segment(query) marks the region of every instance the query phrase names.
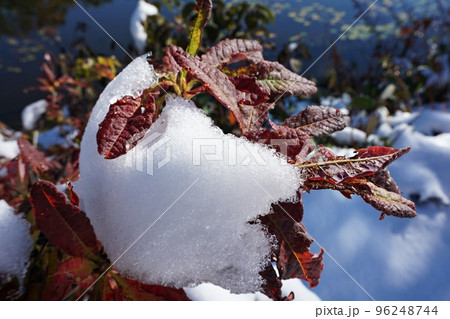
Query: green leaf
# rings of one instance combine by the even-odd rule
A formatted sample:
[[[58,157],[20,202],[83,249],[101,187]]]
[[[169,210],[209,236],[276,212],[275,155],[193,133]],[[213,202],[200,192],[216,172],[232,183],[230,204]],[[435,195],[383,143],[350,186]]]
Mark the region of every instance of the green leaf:
[[[194,24],[193,29],[190,36],[190,42],[186,52],[193,56],[195,56],[201,44],[202,39],[203,29],[211,16],[212,8],[212,0],[197,0],[197,5],[195,9],[198,14]]]

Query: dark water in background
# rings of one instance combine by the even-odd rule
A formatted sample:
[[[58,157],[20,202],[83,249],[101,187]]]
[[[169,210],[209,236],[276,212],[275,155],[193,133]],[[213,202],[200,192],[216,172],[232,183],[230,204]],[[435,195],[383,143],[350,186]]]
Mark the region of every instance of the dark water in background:
[[[290,0],[288,1],[261,1],[276,11],[276,21],[269,26],[270,31],[276,34],[274,41],[279,52],[283,44],[301,37],[311,52],[312,59],[303,62],[304,71],[342,32],[359,15],[353,0]],[[25,94],[22,89],[37,85],[36,79],[40,73],[39,66],[46,48],[54,52],[59,52],[57,47],[34,31],[29,31],[24,38],[0,34],[0,121],[4,122],[16,129],[20,128],[20,111],[28,104],[46,95],[36,91]],[[75,3],[71,3],[66,13],[61,16],[63,21],[57,28],[62,46],[67,48],[81,36],[85,36],[85,43],[97,53],[104,55],[116,55],[120,61],[124,60],[125,54],[119,47],[111,48],[112,41]],[[110,0],[105,3],[99,0],[99,6],[85,6],[89,13],[126,49],[133,42],[129,32],[129,20],[136,5],[135,0]],[[367,29],[360,28],[365,23],[361,20],[351,29],[355,32],[350,32],[336,44],[340,53],[346,60],[354,61],[361,70],[368,63],[373,46],[373,41]],[[395,32],[389,28],[390,18],[380,19],[380,14],[384,13],[387,18],[389,10],[402,10],[398,3],[415,3],[409,8],[416,8],[418,12],[425,10],[437,10],[431,4],[433,0],[410,0],[398,1],[395,8],[392,0],[380,0],[369,12],[377,17],[377,25],[384,26],[386,34]],[[329,59],[326,55],[304,75],[309,78],[323,76],[330,65]],[[76,29],[79,22],[87,24],[87,31],[83,33]],[[265,57],[272,60],[276,58],[276,52],[265,51]],[[0,0],[0,10],[2,10],[4,0]],[[370,2],[361,4],[367,8]]]

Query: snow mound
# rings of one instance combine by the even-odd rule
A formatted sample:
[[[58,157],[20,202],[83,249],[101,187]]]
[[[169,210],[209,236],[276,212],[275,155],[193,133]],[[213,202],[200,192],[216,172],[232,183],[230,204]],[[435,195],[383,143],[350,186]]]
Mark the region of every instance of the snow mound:
[[[28,266],[29,255],[33,247],[33,241],[29,233],[29,223],[20,215],[15,215],[12,207],[9,206],[6,201],[0,199],[0,242],[2,242],[0,249],[0,273],[16,276],[20,280],[24,279]]]
[[[158,8],[155,6],[142,0],[139,0],[130,20],[130,32],[133,38],[134,43],[136,48],[142,53],[145,48],[147,37],[143,23],[145,22],[148,16],[158,15]]]
[[[44,114],[48,105],[48,103],[45,99],[41,99],[39,100],[34,102],[28,105],[22,110],[21,115],[22,125],[24,129],[29,131],[34,129],[37,121],[38,121],[42,114]]]
[[[0,135],[0,158],[3,157],[7,159],[12,159],[16,157],[20,152],[18,145],[16,140],[5,140],[5,139],[1,133]]]
[[[145,283],[167,285],[181,288],[208,282],[221,286],[236,293],[253,292],[259,290],[262,283],[259,273],[268,262],[273,240],[259,223],[248,223],[269,212],[271,203],[275,201],[294,198],[300,183],[299,173],[296,167],[289,164],[271,149],[231,135],[226,135],[200,110],[191,102],[178,98],[169,100],[160,117],[134,149],[115,160],[106,160],[97,153],[96,133],[99,124],[107,113],[110,103],[120,97],[153,84],[157,78],[143,57],[133,61],[103,92],[94,109],[81,144],[80,164],[81,182],[75,187],[81,198],[81,205],[91,220],[98,238],[102,242],[109,257],[122,274]]]

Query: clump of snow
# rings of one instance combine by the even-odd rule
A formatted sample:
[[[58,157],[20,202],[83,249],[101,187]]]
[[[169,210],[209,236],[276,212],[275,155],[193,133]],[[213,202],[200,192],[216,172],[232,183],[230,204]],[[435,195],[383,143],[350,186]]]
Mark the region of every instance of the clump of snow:
[[[269,301],[272,300],[260,292],[252,293],[236,294],[232,293],[228,290],[216,285],[209,283],[204,283],[195,287],[185,288],[186,295],[192,300],[197,301]]]
[[[368,136],[365,132],[356,128],[350,127],[345,127],[343,130],[335,132],[331,135],[339,145],[352,145],[363,146],[367,144],[376,145],[382,145],[382,143],[377,136],[372,134]]]
[[[6,201],[0,199],[0,241],[2,244],[0,248],[0,273],[15,276],[20,280],[22,280],[27,272],[29,256],[33,247],[33,241],[29,233],[29,223],[20,215],[15,215],[12,207],[9,206]]]
[[[118,98],[149,86],[158,79],[142,56],[133,61],[103,92],[93,111],[81,144],[80,165],[81,183],[74,185],[81,198],[81,205],[91,220],[96,233],[111,260],[116,261],[115,267],[125,275],[145,283],[168,285],[180,288],[210,282],[237,293],[252,292],[259,290],[262,283],[259,273],[268,262],[273,241],[261,224],[249,223],[260,215],[269,214],[271,202],[286,199],[293,199],[300,184],[299,172],[295,166],[287,164],[286,159],[279,156],[271,149],[231,135],[226,135],[199,109],[191,102],[167,97],[168,102],[160,117],[134,149],[115,160],[106,160],[97,153],[96,134],[100,123],[108,111],[110,103]]]
[[[450,187],[444,187],[450,179],[450,174],[447,168],[450,157],[450,133],[446,133],[435,136],[428,136],[414,130],[412,126],[404,124],[397,127],[397,135],[394,147],[398,148],[411,146],[411,151],[402,159],[391,164],[390,168],[401,188],[403,192],[413,197],[417,201],[421,202],[432,201],[446,205],[450,205],[450,200],[447,194],[450,194]],[[408,172],[404,172],[404,167],[408,167]],[[428,164],[431,159],[434,165]]]
[[[0,133],[0,158],[12,159],[16,157],[20,152],[18,145],[16,140],[5,140],[4,136]]]
[[[189,299],[196,301],[270,301],[272,300],[260,292],[241,294],[233,294],[228,290],[210,283],[204,283],[194,287],[184,289]],[[320,298],[303,284],[301,280],[297,279],[282,280],[282,297],[287,297],[292,292],[294,293],[294,297],[293,301],[320,301]]]
[[[134,43],[136,48],[142,53],[145,48],[147,37],[143,23],[145,22],[148,16],[158,15],[158,8],[152,4],[148,3],[143,0],[139,0],[135,9],[132,14],[130,21],[130,32],[133,38]]]
[[[35,128],[36,123],[39,119],[45,112],[48,105],[48,103],[45,99],[41,99],[39,100],[34,102],[28,105],[23,109],[21,113],[22,125],[24,129],[29,131]]]

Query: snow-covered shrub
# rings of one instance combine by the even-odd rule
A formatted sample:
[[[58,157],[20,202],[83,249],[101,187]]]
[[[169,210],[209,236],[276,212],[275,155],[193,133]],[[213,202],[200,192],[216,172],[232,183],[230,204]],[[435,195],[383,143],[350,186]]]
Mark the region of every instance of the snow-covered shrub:
[[[318,285],[323,267],[323,249],[317,254],[310,252],[311,238],[302,222],[303,212],[302,192],[318,189],[337,189],[345,196],[358,195],[385,215],[412,217],[416,215],[414,204],[404,198],[385,167],[410,149],[379,147],[360,149],[350,158],[335,155],[331,150],[313,143],[312,137],[327,136],[346,127],[350,118],[336,109],[314,105],[278,124],[268,121],[268,113],[284,95],[308,95],[317,92],[314,83],[288,70],[279,63],[264,60],[262,47],[257,41],[230,39],[222,40],[202,55],[198,55],[203,29],[211,14],[212,1],[198,1],[197,16],[187,49],[171,45],[166,48],[162,63],[137,58],[104,90],[92,113],[81,144],[80,165],[80,181],[74,186],[79,196],[70,184],[65,195],[52,182],[40,180],[33,184],[30,194],[36,225],[50,244],[48,262],[55,262],[51,257],[56,247],[64,252],[43,290],[46,298],[186,300],[187,296],[180,287],[212,282],[235,292],[262,292],[274,300],[293,299],[293,295],[281,295],[282,280],[296,278],[306,280],[311,287]],[[232,134],[226,135],[190,100],[205,93],[222,104]],[[58,171],[46,158],[24,142],[19,142],[23,154],[34,154],[26,157],[38,177]],[[206,110],[209,105],[196,105]]]

